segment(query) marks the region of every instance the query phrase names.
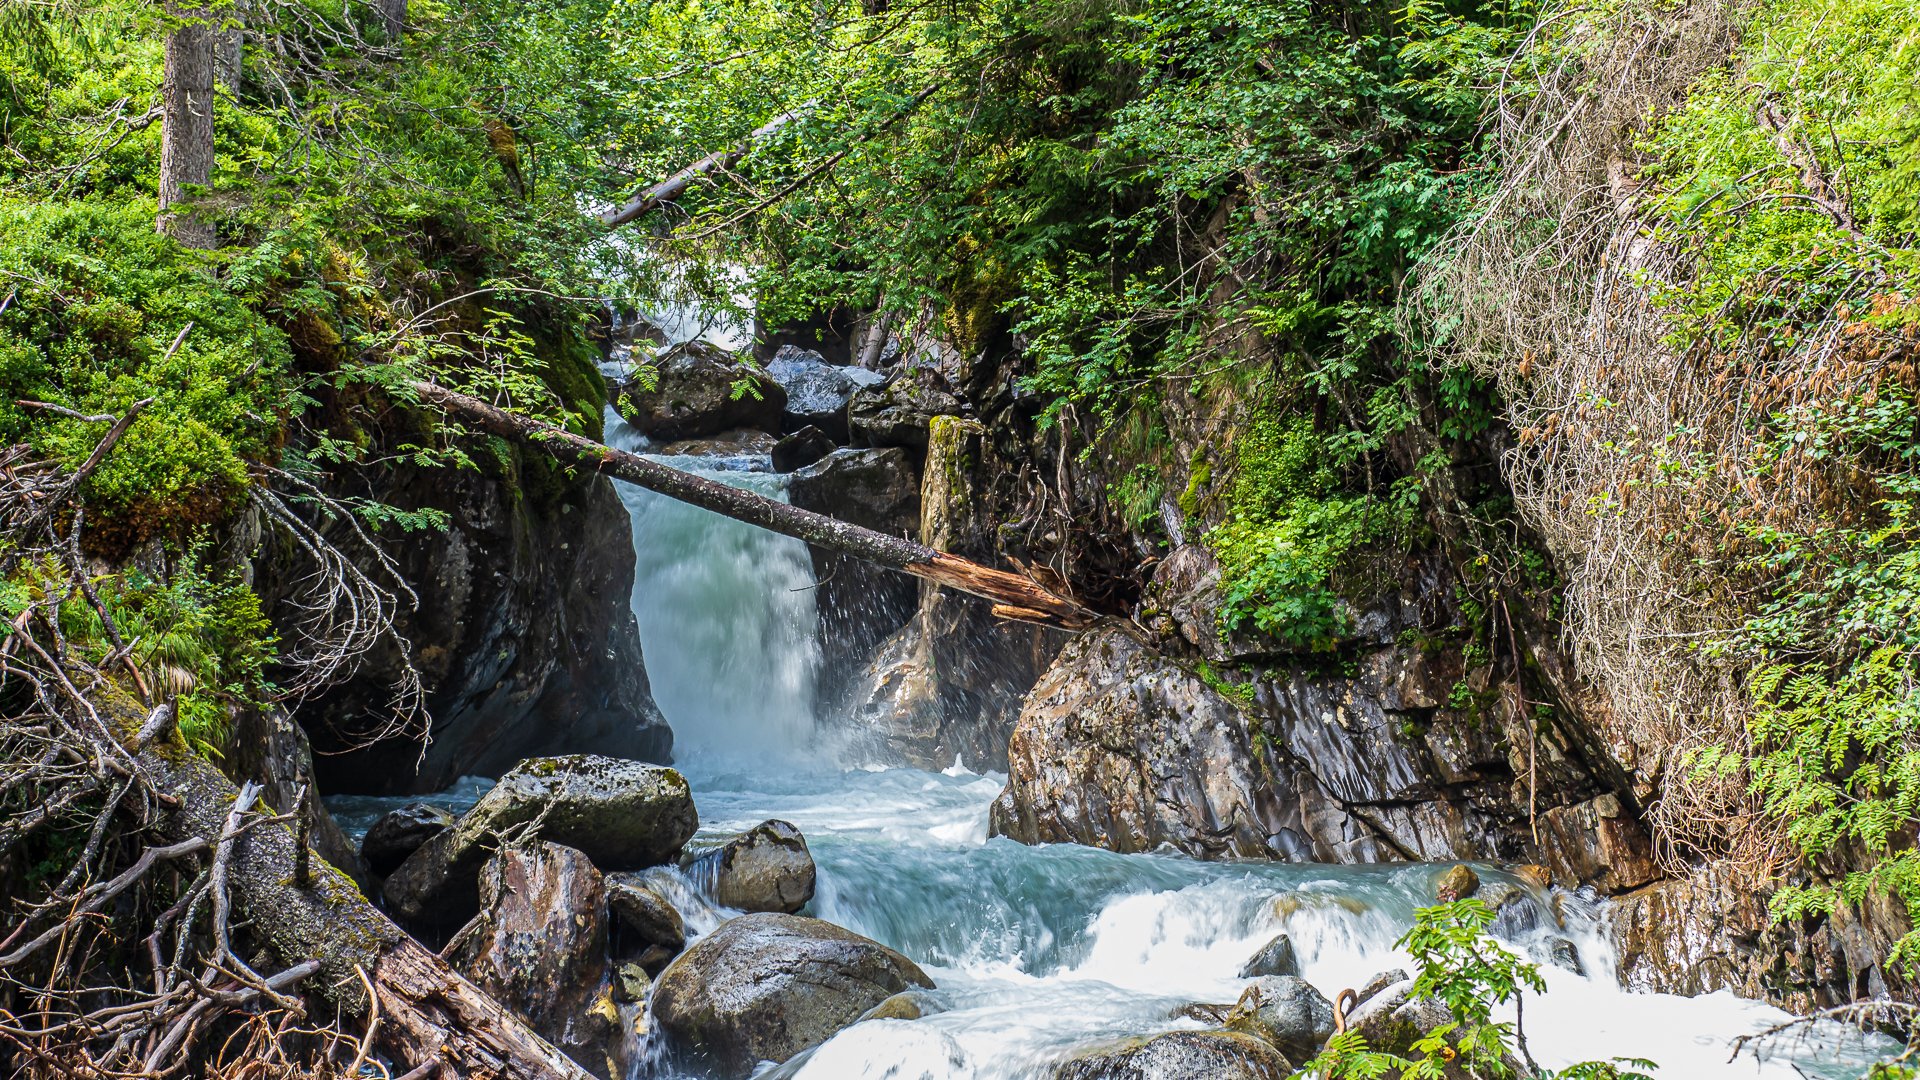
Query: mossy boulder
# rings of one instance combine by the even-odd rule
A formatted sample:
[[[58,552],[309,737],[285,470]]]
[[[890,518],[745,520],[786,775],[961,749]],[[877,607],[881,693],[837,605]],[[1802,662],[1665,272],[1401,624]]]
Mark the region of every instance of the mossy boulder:
[[[761,1061],[782,1062],[821,1043],[893,995],[912,988],[933,988],[933,982],[913,961],[872,940],[821,920],[777,913],[757,913],[734,918],[691,946],[660,975],[653,988],[652,1013],[671,1056],[722,1080],[745,1080]]]
[[[661,442],[703,438],[736,428],[753,428],[777,434],[781,427],[787,392],[765,372],[706,342],[692,341],[668,349],[647,377],[630,380],[616,389],[616,405],[621,415],[650,439]]]

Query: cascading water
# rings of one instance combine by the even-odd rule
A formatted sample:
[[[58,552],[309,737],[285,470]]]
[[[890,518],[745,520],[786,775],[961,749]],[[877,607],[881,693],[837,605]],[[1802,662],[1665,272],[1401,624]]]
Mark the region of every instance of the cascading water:
[[[767,1075],[806,1080],[1005,1080],[1047,1076],[1055,1062],[1088,1044],[1197,1024],[1171,1015],[1192,1002],[1232,1002],[1245,984],[1236,974],[1247,957],[1279,931],[1292,935],[1307,979],[1330,995],[1409,961],[1394,943],[1435,889],[1442,867],[1208,863],[1170,855],[1123,855],[1072,845],[1031,847],[986,837],[987,810],[1003,779],[954,768],[942,774],[835,760],[815,726],[812,697],[816,645],[810,562],[802,544],[629,488],[638,558],[634,603],[655,695],[672,726],[701,812],[699,844],[716,843],[769,817],[785,818],[804,830],[818,866],[817,895],[806,912],[873,937],[917,960],[937,982],[931,1016],[861,1023]],[[1690,999],[1625,993],[1616,985],[1609,947],[1590,913],[1563,905],[1585,975],[1543,965],[1549,993],[1528,999],[1525,1018],[1533,1055],[1546,1067],[1626,1055],[1655,1060],[1661,1077],[1856,1077],[1887,1045],[1830,1025],[1816,1036],[1728,1063],[1730,1040],[1787,1019],[1786,1013],[1723,993]],[[781,478],[750,470],[751,460],[674,461],[763,493],[778,493]],[[687,908],[690,930],[704,933],[724,917],[674,871],[661,869],[661,885]],[[1483,879],[1516,883],[1496,868],[1481,868]],[[615,419],[609,438],[633,440]]]

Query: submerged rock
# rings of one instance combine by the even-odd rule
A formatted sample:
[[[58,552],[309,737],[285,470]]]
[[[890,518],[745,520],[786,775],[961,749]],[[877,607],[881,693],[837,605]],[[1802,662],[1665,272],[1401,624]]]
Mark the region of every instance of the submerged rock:
[[[597,1002],[608,973],[606,895],[601,874],[580,851],[550,842],[505,849],[488,861],[479,879],[481,913],[456,935],[445,952],[448,961],[490,995],[526,1019],[532,1028],[582,1066],[600,1077],[624,1076],[616,1025]]]
[[[465,816],[410,855],[386,881],[383,893],[390,910],[403,922],[424,926],[458,925],[478,909],[476,878],[482,862],[503,836],[519,827],[536,828],[539,838],[579,849],[598,866],[612,870],[641,868],[672,860],[696,830],[696,813],[686,780],[672,768],[588,755],[527,759],[505,775]]]
[[[413,803],[389,812],[373,823],[362,840],[360,853],[374,875],[384,876],[390,873],[429,840],[451,826],[455,819],[447,810],[424,803]]]
[[[762,912],[730,920],[686,950],[657,979],[652,990],[652,1013],[671,1053],[697,1063],[724,1080],[747,1078],[760,1061],[781,1062],[822,1042],[888,998],[912,987],[932,988],[934,984],[914,962],[876,942],[822,920]]]
[[[1258,979],[1245,990],[1224,1023],[1225,1027],[1264,1039],[1293,1059],[1303,1061],[1314,1056],[1335,1030],[1333,1006],[1319,991],[1302,979],[1292,976],[1266,976]]]
[[[1294,1070],[1285,1055],[1260,1038],[1232,1031],[1180,1031],[1124,1043],[1117,1047],[1093,1051],[1062,1063],[1053,1070],[1053,1080],[1286,1080]]]
[[[705,890],[716,904],[751,912],[796,913],[814,897],[816,867],[803,836],[793,824],[778,819],[766,821],[694,860],[687,869],[688,876]]]
[[[1289,934],[1283,933],[1277,935],[1253,955],[1240,969],[1239,977],[1244,979],[1262,976],[1298,976],[1300,972],[1295,950]]]
[[[703,341],[690,341],[670,348],[661,356],[651,374],[655,382],[650,390],[643,379],[636,378],[620,385],[615,399],[618,412],[650,439],[667,442],[705,437],[734,428],[754,428],[777,433],[787,396],[779,384],[762,371]]]
[[[818,353],[789,345],[781,347],[766,365],[767,374],[785,390],[786,400],[782,419],[786,430],[793,431],[810,426],[817,428],[837,442],[844,443],[850,436],[848,417],[848,401],[857,390],[882,385],[886,377],[872,370],[830,364]]]

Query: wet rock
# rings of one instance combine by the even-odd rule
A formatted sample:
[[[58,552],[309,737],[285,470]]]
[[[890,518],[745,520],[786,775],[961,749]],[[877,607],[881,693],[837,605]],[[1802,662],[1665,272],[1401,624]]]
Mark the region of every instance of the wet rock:
[[[837,450],[814,464],[793,473],[788,481],[789,499],[796,506],[895,535],[908,536],[917,532],[919,517],[919,476],[910,458],[898,448]]]
[[[1534,888],[1544,890],[1551,888],[1554,884],[1552,873],[1544,866],[1536,864],[1523,864],[1509,868],[1511,872]]]
[[[550,842],[507,848],[489,860],[479,878],[481,913],[457,934],[444,953],[451,964],[490,995],[526,1019],[532,1028],[586,1069],[601,1077],[624,1075],[616,1026],[595,1006],[608,972],[606,902],[602,876],[582,852]]]
[[[1360,987],[1356,992],[1355,1007],[1369,1001],[1388,987],[1408,980],[1412,977],[1403,969],[1391,969],[1377,974]]]
[[[1503,940],[1513,941],[1521,939],[1539,929],[1549,917],[1538,902],[1528,893],[1517,889],[1497,900],[1482,897],[1494,912],[1494,918],[1488,929],[1492,935]]]
[[[1614,894],[1641,886],[1660,877],[1649,838],[1642,824],[1624,809],[1617,796],[1605,794],[1576,805],[1549,810],[1539,816],[1542,850],[1557,877],[1573,886],[1590,885],[1603,894]]]
[[[742,428],[722,432],[712,436],[680,440],[662,444],[653,452],[669,456],[691,456],[756,457],[769,455],[778,443],[775,435],[756,429]]]
[[[771,466],[776,473],[790,473],[818,462],[836,449],[835,441],[818,428],[809,426],[800,429],[779,439],[770,450]]]
[[[607,885],[609,908],[618,931],[622,954],[638,954],[653,946],[665,949],[671,955],[677,955],[686,945],[685,923],[678,910],[655,890],[640,882],[633,874],[618,873],[608,875]]]
[[[1577,948],[1571,940],[1561,937],[1556,937],[1551,940],[1548,946],[1549,963],[1575,974],[1582,975],[1586,973]]]
[[[934,416],[956,416],[965,414],[965,404],[944,385],[946,380],[930,369],[916,367],[903,372],[884,385],[861,387],[853,393],[847,404],[847,419],[855,442],[874,447],[898,446],[924,451],[928,444],[930,422]]]
[[[1435,1028],[1454,1021],[1451,1012],[1437,1000],[1412,997],[1413,979],[1407,979],[1379,990],[1361,1003],[1347,1019],[1347,1029],[1360,1032],[1369,1049],[1404,1056],[1410,1053],[1412,1046]]]
[[[785,403],[785,391],[763,371],[704,341],[692,341],[674,346],[661,355],[649,377],[654,380],[650,390],[646,378],[636,378],[621,385],[616,398],[617,411],[647,437],[659,443],[706,437],[734,428],[754,428],[777,433]]]
[[[732,919],[690,947],[662,973],[653,986],[652,1013],[671,1053],[726,1080],[748,1077],[760,1061],[780,1062],[819,1044],[891,996],[913,987],[932,988],[933,982],[909,959],[858,934],[819,920],[763,912]]]
[[[1169,1019],[1189,1019],[1213,1026],[1222,1026],[1235,1007],[1231,1004],[1195,1002],[1180,1006],[1167,1015]]]
[[[1256,749],[1246,712],[1199,676],[1118,629],[1083,634],[1069,642],[1029,695],[1009,744],[1009,780],[992,809],[992,832],[1027,843],[1076,842],[1123,852],[1147,852],[1165,843],[1194,856],[1332,860],[1347,850],[1343,842],[1363,829],[1286,760]]]
[[[1300,978],[1292,976],[1266,976],[1258,979],[1245,990],[1224,1023],[1225,1027],[1264,1039],[1292,1059],[1303,1061],[1314,1056],[1335,1031],[1333,1006],[1318,990]]]
[[[933,996],[921,991],[911,990],[892,995],[859,1018],[861,1022],[878,1019],[917,1020],[946,1010]]]
[[[1292,941],[1288,934],[1282,933],[1277,935],[1253,955],[1239,971],[1239,977],[1244,979],[1262,976],[1296,976],[1300,974],[1299,965]]]
[[[444,809],[423,803],[413,803],[386,813],[370,826],[360,845],[360,854],[374,875],[384,876],[390,873],[421,846],[453,824],[455,817]]]
[[[1183,1031],[1124,1042],[1118,1046],[1092,1051],[1058,1065],[1052,1073],[1053,1080],[1284,1080],[1292,1074],[1292,1065],[1282,1053],[1258,1037],[1230,1031]]]
[[[796,913],[813,897],[815,886],[815,865],[801,832],[789,822],[775,819],[764,822],[693,861],[686,872],[718,905],[752,912]]]
[[[1274,656],[1287,651],[1278,641],[1248,628],[1223,631],[1219,615],[1224,602],[1219,564],[1210,551],[1198,544],[1186,544],[1173,549],[1156,567],[1142,610],[1143,620],[1151,625],[1165,618],[1165,626],[1211,662],[1228,664]]]
[[[1446,903],[1473,896],[1480,888],[1480,879],[1473,869],[1464,865],[1455,865],[1443,874],[1437,886],[1436,897],[1439,902]]]
[[[788,345],[780,348],[766,365],[767,374],[787,393],[782,423],[787,431],[796,431],[809,425],[821,430],[836,442],[845,443],[850,436],[848,421],[848,401],[856,390],[881,386],[886,377],[867,369],[829,364],[819,353]]]
[[[625,962],[615,966],[613,974],[612,991],[615,1000],[623,1004],[641,1004],[646,1001],[651,987],[651,977],[639,963]]]
[[[697,818],[688,785],[677,771],[660,766],[588,755],[527,759],[506,774],[463,818],[416,850],[390,875],[382,891],[390,911],[403,922],[424,927],[456,925],[477,911],[476,875],[487,854],[502,836],[522,826],[537,827],[539,838],[581,849],[596,865],[612,870],[640,868],[673,859],[696,830]]]

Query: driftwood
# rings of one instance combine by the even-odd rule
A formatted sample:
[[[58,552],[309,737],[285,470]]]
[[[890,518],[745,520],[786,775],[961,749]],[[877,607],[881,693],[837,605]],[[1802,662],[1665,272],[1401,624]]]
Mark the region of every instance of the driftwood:
[[[916,541],[857,526],[673,468],[634,453],[622,451],[431,383],[417,382],[412,385],[424,401],[486,431],[704,509],[808,542],[816,547],[857,558],[993,601],[995,616],[1077,631],[1094,625],[1099,617],[1074,601],[1021,575],[995,569],[934,549]]]

